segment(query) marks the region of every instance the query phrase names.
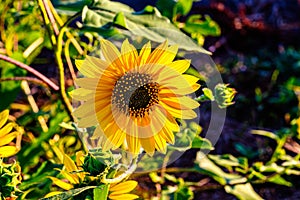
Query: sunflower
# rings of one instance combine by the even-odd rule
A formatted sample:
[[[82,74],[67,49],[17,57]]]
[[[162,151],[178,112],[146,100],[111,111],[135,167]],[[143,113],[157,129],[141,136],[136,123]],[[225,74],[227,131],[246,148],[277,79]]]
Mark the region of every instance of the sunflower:
[[[124,144],[133,155],[137,155],[142,147],[149,155],[153,155],[156,149],[162,153],[166,153],[166,143],[174,144],[174,132],[178,132],[180,129],[175,119],[191,119],[197,116],[193,109],[197,108],[199,104],[186,95],[196,92],[195,91],[201,86],[197,84],[198,78],[191,75],[183,74],[190,66],[190,60],[179,60],[173,61],[178,51],[178,45],[169,46],[167,40],[151,52],[151,46],[150,42],[146,43],[139,52],[136,49],[127,39],[123,41],[120,52],[110,41],[102,39],[101,41],[102,59],[94,57],[88,56],[83,60],[76,60],[76,65],[79,70],[85,77],[77,79],[76,82],[80,88],[73,91],[73,98],[85,102],[74,111],[74,116],[79,118],[78,127],[87,127],[96,126],[92,139],[97,139],[98,143],[105,151],[109,149],[115,149]]]

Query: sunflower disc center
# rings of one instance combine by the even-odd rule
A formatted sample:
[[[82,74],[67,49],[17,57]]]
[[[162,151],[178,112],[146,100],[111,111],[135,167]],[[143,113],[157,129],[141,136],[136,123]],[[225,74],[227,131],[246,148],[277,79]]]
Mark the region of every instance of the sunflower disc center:
[[[159,90],[159,86],[156,82],[152,82],[150,75],[146,74],[134,73],[127,73],[119,79],[116,83],[113,92],[112,99],[112,103],[117,106],[119,110],[128,115],[136,117],[143,117],[147,113],[149,113],[150,107],[155,104],[159,102],[158,94]]]

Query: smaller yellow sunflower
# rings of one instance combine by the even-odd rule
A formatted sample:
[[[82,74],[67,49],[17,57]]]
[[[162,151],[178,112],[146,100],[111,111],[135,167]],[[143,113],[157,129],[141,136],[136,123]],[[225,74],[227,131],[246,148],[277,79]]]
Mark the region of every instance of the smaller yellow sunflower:
[[[163,153],[166,153],[166,143],[174,144],[174,132],[179,132],[179,127],[175,119],[191,119],[197,116],[193,109],[197,108],[199,104],[187,95],[192,94],[201,86],[197,84],[198,78],[187,74],[183,74],[190,66],[190,60],[179,60],[173,61],[176,56],[178,49],[177,45],[169,46],[167,40],[151,52],[151,46],[150,42],[144,45],[139,52],[126,39],[123,43],[120,51],[110,42],[103,39],[101,42],[101,48],[104,59],[88,56],[83,60],[76,60],[76,64],[79,70],[86,77],[75,80],[80,88],[73,91],[73,97],[78,100],[86,102],[74,111],[74,115],[79,119],[78,127],[86,127],[97,126],[94,132],[93,139],[98,139],[100,145],[104,151],[117,148],[124,144],[128,147],[128,151],[135,155],[139,154],[141,147],[150,155],[154,155],[155,149]]]
[[[88,180],[97,179],[97,177],[90,176],[88,172],[84,172],[82,167],[84,162],[84,152],[80,151],[76,153],[76,161],[73,161],[68,155],[63,152],[58,153],[62,154],[64,167],[60,172],[67,181],[59,179],[55,177],[49,177],[53,182],[57,186],[67,191],[76,188],[80,185],[85,185],[84,181],[88,175]],[[114,183],[109,185],[108,194],[108,198],[111,200],[130,200],[139,198],[134,194],[128,194],[137,186],[137,182],[132,180],[128,180],[130,181],[126,181],[119,183]],[[62,193],[61,191],[55,191],[47,194],[45,197],[46,198],[53,196],[58,195]]]
[[[10,145],[10,144],[15,138],[21,135],[21,133],[19,132],[22,130],[14,123],[12,122],[7,123],[4,127],[4,124],[7,122],[9,114],[9,110],[5,110],[0,113],[0,157],[9,157],[15,155],[20,149],[19,145],[14,145],[16,144]],[[11,132],[14,128],[16,129],[20,129],[20,130],[20,131],[16,131]],[[17,141],[17,143],[20,143],[20,137]]]

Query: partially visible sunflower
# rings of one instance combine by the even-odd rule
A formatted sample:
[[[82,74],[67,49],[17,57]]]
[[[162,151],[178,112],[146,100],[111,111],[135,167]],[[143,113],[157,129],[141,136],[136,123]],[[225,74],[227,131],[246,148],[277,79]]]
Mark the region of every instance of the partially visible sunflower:
[[[66,154],[62,152],[59,153],[62,154],[62,161],[64,165],[64,168],[60,171],[63,176],[69,181],[67,182],[66,182],[55,177],[49,177],[53,182],[56,185],[61,188],[65,190],[69,190],[75,188],[76,185],[82,184],[84,180],[87,173],[83,172],[82,165],[83,165],[84,155],[82,151],[80,151],[76,153],[76,162],[75,162]],[[56,195],[56,191],[51,194]]]
[[[67,191],[75,188],[79,188],[87,185],[86,180],[95,180],[99,177],[92,176],[88,173],[83,171],[83,168],[85,156],[83,152],[81,151],[76,153],[76,161],[74,162],[69,156],[62,152],[59,153],[62,154],[64,167],[61,173],[65,179],[65,181],[55,177],[49,177],[53,182],[57,186]],[[113,200],[131,200],[139,198],[134,194],[128,194],[137,186],[137,182],[132,180],[128,180],[120,183],[115,183],[108,185],[108,199]],[[45,197],[46,198],[63,193],[60,191],[55,191],[47,194]]]
[[[0,158],[3,157],[9,157],[15,155],[20,149],[20,142],[21,138],[18,136],[21,136],[22,129],[12,122],[6,123],[8,119],[9,114],[9,110],[5,110],[0,113]],[[17,140],[16,144],[12,143],[12,142],[17,136]],[[15,129],[18,131],[13,131],[11,130]]]
[[[81,88],[74,90],[73,95],[74,99],[86,102],[75,110],[74,114],[79,120],[78,127],[89,127],[97,125],[92,138],[97,139],[104,151],[111,149],[116,149],[125,143],[128,147],[128,151],[136,155],[140,152],[141,146],[149,155],[153,155],[156,149],[163,153],[166,151],[166,142],[174,144],[174,136],[173,132],[179,132],[179,126],[174,118],[187,119],[191,119],[197,116],[193,109],[197,108],[199,104],[186,95],[195,92],[200,86],[197,82],[199,79],[191,75],[183,74],[190,66],[190,60],[181,60],[173,61],[177,53],[178,49],[177,45],[169,46],[167,41],[159,45],[152,53],[150,41],[144,45],[139,53],[126,39],[121,46],[121,52],[109,41],[101,39],[101,48],[104,59],[88,56],[83,60],[76,60],[76,65],[81,73],[87,77],[78,79],[75,81]]]

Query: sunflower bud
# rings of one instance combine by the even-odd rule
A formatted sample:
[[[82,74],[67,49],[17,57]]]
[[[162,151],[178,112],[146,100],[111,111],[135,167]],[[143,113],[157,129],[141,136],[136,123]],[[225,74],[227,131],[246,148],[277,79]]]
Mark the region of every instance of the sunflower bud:
[[[16,199],[15,192],[18,192],[17,186],[21,181],[21,169],[19,165],[16,162],[12,164],[5,164],[3,161],[3,159],[0,159],[0,199]]]
[[[225,108],[235,103],[234,101],[233,103],[233,98],[234,98],[236,93],[237,93],[235,89],[233,88],[228,87],[228,84],[219,84],[215,86],[214,91],[215,95],[215,99],[218,104],[220,108]]]

